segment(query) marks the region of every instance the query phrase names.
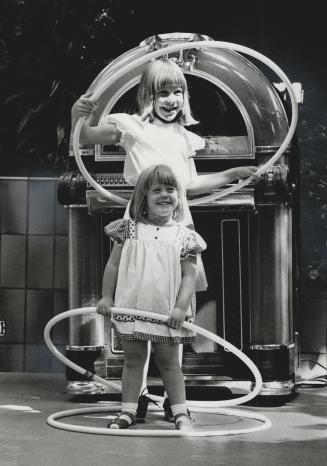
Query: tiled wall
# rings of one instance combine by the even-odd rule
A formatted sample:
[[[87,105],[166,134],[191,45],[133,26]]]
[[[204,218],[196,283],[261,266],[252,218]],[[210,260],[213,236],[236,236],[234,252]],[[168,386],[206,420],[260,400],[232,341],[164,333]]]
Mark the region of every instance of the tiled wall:
[[[67,310],[68,295],[67,264],[67,211],[56,201],[57,179],[51,178],[0,178],[1,209],[0,218],[1,235],[0,240],[0,371],[37,372],[64,372],[64,367],[51,353],[44,343],[43,333],[44,327],[51,317]],[[61,352],[68,339],[67,322],[63,322],[54,326],[52,338]]]

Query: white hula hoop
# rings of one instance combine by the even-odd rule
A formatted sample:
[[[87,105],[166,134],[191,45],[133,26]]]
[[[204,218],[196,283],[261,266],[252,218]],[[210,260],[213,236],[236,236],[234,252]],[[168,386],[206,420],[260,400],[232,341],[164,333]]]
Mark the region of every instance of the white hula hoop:
[[[136,429],[119,430],[104,428],[97,428],[59,422],[61,418],[92,413],[117,411],[117,404],[113,407],[89,408],[63,411],[50,415],[47,420],[48,424],[53,427],[74,432],[109,435],[114,436],[140,436],[163,437],[203,437],[229,435],[248,433],[267,429],[271,427],[271,422],[266,416],[256,413],[252,413],[240,410],[228,410],[220,409],[224,406],[235,406],[250,400],[257,396],[262,386],[262,379],[259,371],[252,361],[243,353],[234,346],[216,335],[202,328],[190,323],[184,322],[183,327],[187,328],[196,332],[217,343],[241,359],[251,371],[255,379],[255,388],[248,394],[236,399],[211,402],[187,401],[188,406],[192,412],[198,412],[242,417],[247,419],[258,420],[261,424],[249,428],[229,430],[195,431],[189,432],[185,432],[174,430],[154,430]],[[118,392],[121,392],[121,386],[100,377],[87,371],[71,361],[58,351],[51,341],[50,334],[52,327],[58,322],[66,318],[83,314],[96,313],[95,307],[86,307],[67,311],[52,318],[47,324],[44,330],[44,339],[50,351],[62,362],[77,372],[90,378]],[[168,317],[154,313],[129,309],[114,308],[115,313],[137,316],[141,314],[146,317],[153,318],[164,322]],[[151,399],[158,401],[163,401],[162,397],[150,395]]]
[[[198,47],[203,49],[212,48],[225,48],[243,53],[257,59],[269,67],[276,73],[286,86],[291,100],[292,112],[292,117],[288,132],[280,147],[274,155],[263,165],[257,170],[256,175],[258,176],[263,173],[279,159],[285,151],[290,143],[296,128],[298,113],[296,97],[290,81],[283,71],[271,60],[262,54],[250,48],[237,44],[227,42],[213,41],[197,41],[171,45],[159,50],[154,51],[144,56],[138,58],[117,70],[104,82],[103,82],[94,90],[93,97],[96,100],[113,82],[133,68],[159,56],[166,55],[174,51]],[[73,139],[73,152],[78,166],[85,179],[89,182],[91,186],[105,197],[122,205],[127,205],[127,200],[108,191],[93,179],[87,170],[81,158],[79,146],[79,139],[81,130],[85,117],[81,117],[77,122],[74,130]],[[249,177],[241,182],[223,190],[206,196],[188,201],[190,206],[199,205],[205,202],[211,202],[234,192],[248,185],[251,181],[253,177]]]

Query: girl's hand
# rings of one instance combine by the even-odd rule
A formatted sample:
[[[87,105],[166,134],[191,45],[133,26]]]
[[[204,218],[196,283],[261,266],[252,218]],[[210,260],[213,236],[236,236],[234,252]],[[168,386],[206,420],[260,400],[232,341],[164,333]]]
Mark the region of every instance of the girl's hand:
[[[73,116],[76,118],[85,117],[89,117],[96,109],[98,105],[95,101],[91,99],[91,94],[84,94],[77,100],[73,106],[72,111]]]
[[[166,322],[167,325],[172,328],[177,329],[181,328],[185,320],[186,314],[186,312],[180,308],[176,307],[175,307],[171,314]]]
[[[256,173],[258,169],[258,167],[252,166],[246,166],[242,167],[242,166],[235,169],[237,174],[237,178],[241,178],[240,179],[251,177],[254,182],[259,180],[261,176],[257,176]]]
[[[109,315],[112,313],[111,308],[113,307],[114,303],[112,298],[105,296],[99,300],[96,306],[96,313],[103,315]]]

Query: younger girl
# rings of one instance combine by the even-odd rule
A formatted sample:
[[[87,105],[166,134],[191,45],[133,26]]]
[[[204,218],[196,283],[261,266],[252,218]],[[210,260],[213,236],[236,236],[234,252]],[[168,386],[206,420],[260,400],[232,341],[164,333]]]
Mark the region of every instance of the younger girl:
[[[143,371],[148,352],[147,341],[151,341],[157,365],[160,371],[174,417],[176,429],[187,431],[192,430],[193,426],[186,405],[184,380],[179,361],[179,343],[193,343],[197,337],[194,332],[181,328],[184,320],[193,321],[195,309],[190,306],[194,294],[197,270],[196,263],[198,255],[206,248],[206,244],[198,234],[181,223],[183,213],[181,199],[182,193],[177,180],[170,168],[165,165],[149,166],[140,174],[129,207],[130,219],[118,219],[106,226],[105,231],[115,242],[111,255],[104,271],[103,284],[103,296],[97,306],[97,313],[102,314],[112,314],[111,318],[120,336],[124,352],[124,364],[122,380],[122,413],[108,425],[113,429],[124,429],[135,423],[139,395],[143,379]],[[167,321],[163,323],[155,319],[127,316],[112,313],[112,306],[153,312],[167,316]]]

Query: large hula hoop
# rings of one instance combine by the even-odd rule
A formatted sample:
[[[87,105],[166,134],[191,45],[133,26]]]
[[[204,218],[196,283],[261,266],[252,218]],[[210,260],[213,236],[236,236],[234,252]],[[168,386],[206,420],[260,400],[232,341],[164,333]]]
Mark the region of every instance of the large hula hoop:
[[[200,412],[205,413],[237,416],[260,421],[262,424],[249,428],[244,429],[201,431],[184,432],[175,430],[153,430],[137,429],[117,430],[105,428],[97,428],[59,422],[58,419],[71,416],[94,413],[117,411],[117,406],[109,407],[77,409],[64,411],[52,414],[48,417],[47,422],[50,426],[61,429],[76,432],[117,436],[185,437],[203,437],[229,435],[254,432],[267,429],[271,427],[271,422],[266,416],[256,413],[245,412],[240,410],[228,410],[220,409],[224,406],[235,406],[250,400],[257,396],[262,386],[262,379],[259,371],[252,361],[243,353],[230,343],[209,331],[188,322],[184,322],[183,327],[196,332],[217,343],[241,359],[251,371],[255,379],[255,385],[253,390],[249,394],[235,399],[212,402],[187,401],[188,406],[192,412]],[[71,361],[58,350],[51,341],[50,334],[52,327],[58,322],[66,318],[84,314],[96,313],[95,307],[85,307],[64,312],[52,318],[47,324],[44,330],[44,339],[50,351],[62,362],[77,372],[110,388],[117,392],[121,392],[121,386],[115,383],[109,381],[89,372]],[[145,317],[154,318],[158,320],[165,321],[168,317],[145,311],[140,312],[133,309],[112,308],[115,313],[137,316],[141,315]],[[148,395],[155,401],[163,401],[163,397]]]
[[[229,49],[243,53],[257,59],[269,67],[276,73],[286,86],[291,100],[292,114],[290,126],[283,142],[275,154],[263,165],[256,172],[257,176],[261,175],[279,159],[285,151],[290,143],[296,128],[298,113],[296,97],[290,81],[283,71],[271,60],[262,54],[250,48],[237,44],[227,42],[213,41],[197,41],[171,45],[159,50],[151,52],[144,56],[137,58],[133,62],[123,66],[112,74],[106,81],[101,83],[94,91],[93,95],[94,101],[116,80],[125,74],[132,68],[163,55],[166,55],[177,50],[183,50],[197,47],[202,49],[213,48],[224,48]],[[73,150],[76,161],[80,171],[93,188],[105,197],[121,205],[127,205],[128,201],[122,197],[118,196],[107,190],[94,180],[87,170],[83,162],[80,153],[79,144],[80,132],[86,117],[80,117],[76,124],[73,135]],[[238,190],[249,184],[253,178],[249,177],[234,185],[219,192],[188,201],[189,205],[192,206],[214,201]]]

